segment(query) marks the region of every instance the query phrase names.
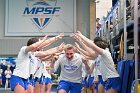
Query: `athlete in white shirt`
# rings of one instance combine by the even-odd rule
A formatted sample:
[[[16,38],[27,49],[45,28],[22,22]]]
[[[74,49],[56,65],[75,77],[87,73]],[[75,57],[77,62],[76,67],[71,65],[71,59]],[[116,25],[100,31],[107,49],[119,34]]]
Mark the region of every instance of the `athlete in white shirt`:
[[[91,76],[95,77],[94,78],[94,83],[93,81],[94,85],[94,89],[95,87],[94,93],[104,93],[105,92],[104,88],[103,84],[104,85],[103,79],[101,73],[99,69],[99,58],[96,58],[95,61],[96,62],[91,65]]]
[[[54,66],[54,71],[58,71],[57,70],[59,66],[61,67],[60,80],[59,84],[57,90],[58,88],[58,93],[81,93],[81,88],[82,88],[81,84],[82,76],[82,68],[85,67],[87,71],[90,69],[87,63],[84,59],[82,59],[81,55],[77,53],[75,53],[75,50],[73,46],[69,44],[67,46],[66,44],[65,50],[65,54],[62,54],[55,63]]]
[[[44,86],[45,93],[50,93],[52,85],[51,74],[50,69],[51,71],[51,63],[50,62],[52,61],[47,61],[45,62],[44,60],[43,64],[44,64],[43,74],[44,78],[45,76],[44,83],[45,81]]]
[[[93,62],[90,67],[90,70],[91,78],[89,78],[89,80],[93,80],[92,79],[94,76],[94,81],[92,82],[93,81],[89,81],[91,85],[93,82],[93,89],[94,93],[104,93],[105,90],[103,86],[104,84],[101,73],[98,67],[99,67],[99,58],[96,58],[96,59],[91,55],[88,54],[90,53],[86,51],[81,48],[80,47],[77,43],[75,43],[76,45],[76,49],[84,56],[88,59],[94,60],[92,59],[96,60],[94,61]],[[93,51],[91,48],[89,51]],[[84,48],[87,46],[83,45]],[[72,36],[73,38],[73,35]]]
[[[43,42],[39,41],[39,43],[37,38],[32,38],[28,40],[27,45],[28,46],[23,46],[20,50],[18,56],[16,60],[16,67],[13,72],[13,74],[11,78],[11,90],[14,90],[15,93],[25,93],[27,89],[27,80],[30,76],[30,60],[29,58],[31,50],[32,52],[36,51],[36,48]]]
[[[27,89],[28,89],[27,84],[27,80],[30,76],[30,62],[29,55],[30,57],[30,52],[36,52],[38,50],[39,50],[39,48],[45,47],[51,44],[51,42],[53,42],[57,40],[62,38],[63,35],[59,34],[61,35],[59,35],[55,37],[50,38],[46,40],[47,37],[46,36],[41,40],[39,42],[38,38],[32,38],[28,40],[27,45],[28,46],[23,46],[20,50],[18,56],[16,60],[16,68],[15,68],[12,76],[10,82],[11,80],[11,90],[12,90],[16,93],[26,93]],[[63,44],[62,44],[58,47],[56,47],[46,51],[38,51],[39,52],[35,55],[37,56],[40,57],[43,57],[45,52],[45,56],[53,54],[57,52],[62,45],[63,47]]]
[[[43,89],[44,81],[45,77],[43,77],[44,67],[44,65],[42,61],[40,59],[40,65],[39,63],[38,68],[35,74],[35,84],[36,82],[35,89],[35,93],[43,93],[41,92],[45,89]]]
[[[86,71],[87,70],[83,69],[82,74],[82,79],[83,77],[82,83],[84,87],[84,93],[93,93],[94,91],[94,83],[93,85],[94,79],[94,75],[90,74],[91,73],[86,73]],[[91,70],[94,63],[94,60],[88,60],[87,59],[88,63],[89,66]]]
[[[103,79],[105,83],[104,82],[104,87],[106,91],[104,92],[111,93],[118,93],[116,92],[120,90],[120,80],[119,75],[116,70],[114,66],[114,64],[113,60],[111,56],[111,54],[108,49],[107,50],[108,45],[107,41],[106,41],[103,39],[99,37],[96,37],[94,40],[94,42],[87,38],[78,31],[77,33],[71,35],[71,37],[75,38],[78,42],[80,42],[86,51],[87,52],[82,52],[84,53],[91,57],[92,56],[94,58],[99,58],[99,65],[98,67],[101,73]],[[80,47],[78,47],[78,44],[76,43],[77,48],[80,48],[78,49],[81,50]]]
[[[35,76],[34,74],[35,78],[35,84],[36,82],[35,87],[35,93],[42,93],[46,90],[44,89],[47,88],[46,91],[46,93],[50,93],[52,84],[50,83],[52,83],[51,78],[51,76],[48,70],[49,68],[50,70],[50,64],[47,64],[47,68],[46,69],[46,65],[45,61],[49,58],[53,56],[47,56],[42,58],[41,59],[38,65],[38,69],[36,71]]]
[[[35,76],[34,76],[37,70],[40,63],[39,58],[38,58],[35,56],[36,52],[30,52],[29,56],[30,62],[30,69],[28,70],[30,70],[29,74],[30,72],[30,77],[28,79],[28,93],[34,93],[35,81]]]
[[[10,66],[7,66],[7,68],[4,73],[6,78],[6,80],[5,89],[9,87],[10,80],[12,73],[10,69]]]

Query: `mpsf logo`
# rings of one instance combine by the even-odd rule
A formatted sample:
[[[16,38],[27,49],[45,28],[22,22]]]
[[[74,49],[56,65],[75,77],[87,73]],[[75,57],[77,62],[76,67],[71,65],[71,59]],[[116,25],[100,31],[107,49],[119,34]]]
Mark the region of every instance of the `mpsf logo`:
[[[28,17],[29,17],[36,26],[41,30],[45,28],[50,22],[54,16],[59,16],[59,12],[61,8],[56,6],[57,2],[57,0],[26,0],[27,6],[27,8],[26,6],[23,12],[23,16]]]

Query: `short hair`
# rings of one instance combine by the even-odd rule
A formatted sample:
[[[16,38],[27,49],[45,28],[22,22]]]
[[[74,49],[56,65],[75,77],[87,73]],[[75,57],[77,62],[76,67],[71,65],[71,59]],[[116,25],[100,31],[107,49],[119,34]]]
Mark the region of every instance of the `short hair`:
[[[74,49],[74,46],[70,44],[67,44],[64,49],[66,51],[67,50]]]
[[[37,38],[32,38],[28,40],[27,45],[28,46],[32,45],[34,43],[38,42],[40,40]]]
[[[102,37],[104,38],[98,37],[97,36],[94,40],[94,43],[99,47],[104,49],[108,47],[108,43],[106,38]]]
[[[102,40],[101,37],[95,37],[94,39],[94,43]]]

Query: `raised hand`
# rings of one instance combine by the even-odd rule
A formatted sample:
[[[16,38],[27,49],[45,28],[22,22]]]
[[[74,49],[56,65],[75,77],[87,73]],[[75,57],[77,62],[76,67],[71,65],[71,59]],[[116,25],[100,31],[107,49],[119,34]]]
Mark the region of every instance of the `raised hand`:
[[[84,57],[83,59],[82,57],[82,61],[84,64],[88,64],[88,59]]]
[[[46,40],[48,36],[46,34],[43,38],[39,38],[39,41],[45,41]]]
[[[61,33],[55,37],[56,40],[61,39],[63,38],[64,34],[65,33]]]
[[[69,36],[75,39],[76,41],[80,42],[81,40],[81,38],[75,33],[76,34],[73,33]]]
[[[73,33],[69,36],[73,38],[75,34]]]
[[[64,50],[65,44],[64,42],[60,44],[57,48],[57,49],[59,52]]]
[[[71,37],[75,39],[76,39],[76,35],[73,33],[69,36]]]
[[[56,79],[58,76],[58,74],[52,74]]]
[[[79,30],[78,32],[77,30],[76,35],[81,36],[82,34]]]
[[[75,46],[77,50],[80,49],[80,45],[79,47],[78,43],[75,42]]]
[[[45,35],[42,40],[46,40],[48,36],[46,35]]]

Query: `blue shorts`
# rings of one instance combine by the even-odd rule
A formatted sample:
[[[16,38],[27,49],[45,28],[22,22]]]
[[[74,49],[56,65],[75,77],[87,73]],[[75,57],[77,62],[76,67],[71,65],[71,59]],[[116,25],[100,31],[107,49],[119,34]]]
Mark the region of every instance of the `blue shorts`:
[[[43,85],[44,83],[45,85],[45,77],[43,76],[39,77],[41,78],[36,77],[35,79],[35,83],[36,81],[40,83],[39,84]]]
[[[11,89],[13,92],[17,84],[21,85],[26,91],[28,89],[27,80],[28,79],[24,79],[20,77],[12,75],[10,79],[10,83]]]
[[[89,76],[87,77],[82,79],[82,84],[85,86],[83,87],[87,87],[87,88],[92,86],[94,81],[94,77]]]
[[[117,78],[108,78],[107,82],[104,82],[104,86],[105,90],[109,90],[110,88],[114,88],[112,89],[119,91],[121,87],[121,82],[120,77],[115,77]]]
[[[35,79],[31,79],[29,78],[27,82],[28,85],[33,85],[31,86],[35,87]]]
[[[2,79],[2,76],[0,76],[0,79]]]
[[[98,85],[100,84],[104,85],[104,83],[103,79],[101,75],[98,75],[98,83],[96,83],[94,87],[97,91],[98,89]]]
[[[47,77],[46,79],[45,77],[45,83],[46,85],[53,82],[52,81],[51,79]]]
[[[58,91],[62,89],[66,91],[68,93],[69,93],[70,90],[70,93],[81,93],[82,85],[81,83],[75,83],[67,81],[61,80],[59,83],[59,84],[57,88]]]
[[[34,75],[30,75],[30,77],[28,79],[27,84],[30,85],[34,86],[35,88],[35,80],[33,76]]]

